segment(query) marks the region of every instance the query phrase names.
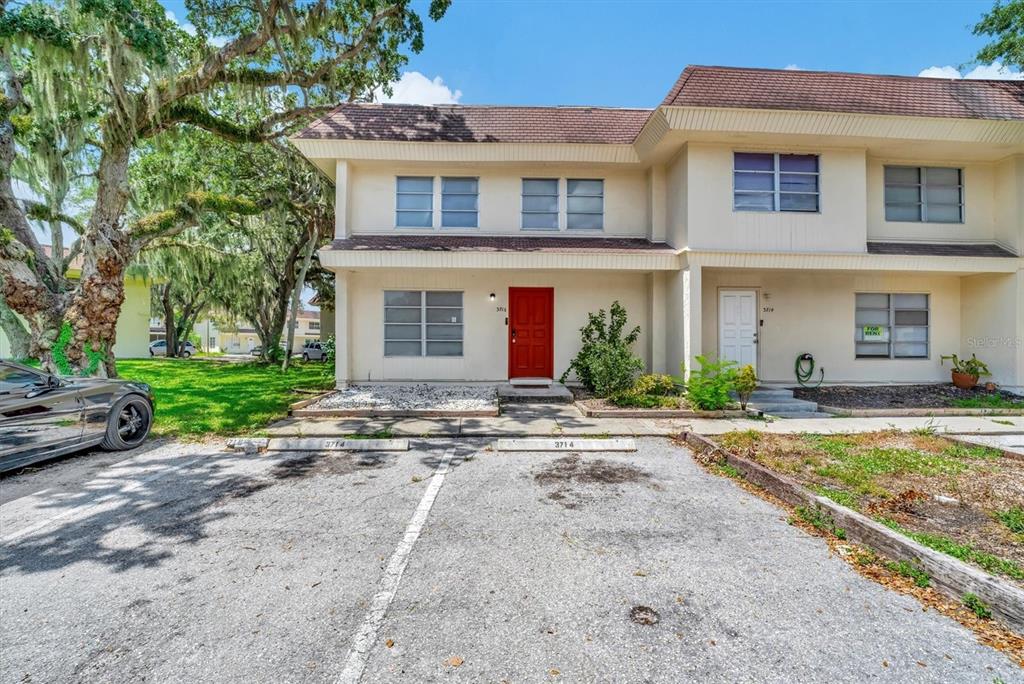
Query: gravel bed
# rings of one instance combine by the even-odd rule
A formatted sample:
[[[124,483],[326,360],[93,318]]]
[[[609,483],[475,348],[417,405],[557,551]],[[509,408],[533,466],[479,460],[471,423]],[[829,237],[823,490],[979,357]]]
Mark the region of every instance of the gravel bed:
[[[489,385],[421,384],[370,384],[354,386],[334,392],[306,408],[311,410],[324,409],[373,409],[398,411],[407,410],[468,411],[496,409],[497,405],[496,387]]]
[[[997,395],[1011,401],[1021,401],[1023,397],[1007,392],[998,390],[990,392],[979,386],[973,389],[960,389],[951,384],[921,384],[910,385],[849,386],[845,385],[825,386],[814,388],[793,388],[795,398],[817,402],[820,405],[842,408],[938,408],[953,407],[954,400],[981,398]]]

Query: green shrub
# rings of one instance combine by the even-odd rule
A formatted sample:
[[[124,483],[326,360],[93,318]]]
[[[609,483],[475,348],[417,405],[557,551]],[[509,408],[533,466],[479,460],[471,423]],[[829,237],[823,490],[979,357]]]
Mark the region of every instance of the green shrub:
[[[700,410],[721,410],[730,404],[729,392],[734,388],[736,373],[734,361],[726,361],[711,362],[703,356],[697,356],[696,360],[700,364],[700,368],[692,370],[687,385],[687,397],[691,405]]]
[[[627,346],[614,344],[609,342],[602,342],[594,345],[591,356],[587,359],[587,367],[593,391],[599,396],[606,397],[625,392],[631,388],[637,375],[643,368],[643,362],[633,354]]]
[[[616,406],[626,408],[647,408],[651,409],[660,408],[669,409],[678,408],[679,400],[676,396],[668,396],[648,394],[634,394],[630,391],[623,393],[614,395],[609,398],[610,402]]]
[[[735,390],[739,398],[741,408],[745,410],[750,397],[757,387],[757,380],[755,372],[752,366],[748,364],[742,367],[739,371],[735,379]]]
[[[580,350],[559,380],[564,383],[571,372],[575,372],[576,377],[585,388],[602,396],[623,392],[631,387],[636,376],[642,369],[643,363],[631,353],[631,346],[637,341],[640,331],[639,325],[624,334],[628,318],[625,309],[616,300],[611,306],[607,315],[604,309],[588,314],[588,323],[580,329],[582,342]]]
[[[627,393],[637,395],[668,396],[673,396],[679,394],[675,378],[666,374],[644,374],[637,378],[634,384]]]
[[[330,372],[333,376],[334,371],[333,368],[336,356],[336,348],[335,335],[331,334],[321,345],[322,350],[324,354],[325,364],[330,368]]]

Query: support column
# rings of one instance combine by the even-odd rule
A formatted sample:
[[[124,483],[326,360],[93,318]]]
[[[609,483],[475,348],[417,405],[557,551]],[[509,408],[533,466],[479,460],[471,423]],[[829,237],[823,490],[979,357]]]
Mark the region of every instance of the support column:
[[[667,368],[667,356],[666,347],[668,334],[666,319],[666,273],[659,271],[654,271],[648,276],[649,328],[648,351],[650,373],[658,373],[675,372]]]
[[[339,390],[346,387],[351,379],[350,354],[349,311],[349,291],[350,279],[347,271],[335,271],[335,364],[336,386]]]
[[[702,290],[701,281],[702,277],[701,266],[696,264],[690,264],[683,273],[683,329],[686,372],[686,378],[689,378],[690,373],[696,363],[695,357],[702,354]]]
[[[662,165],[651,166],[648,177],[649,187],[649,198],[648,205],[650,226],[648,234],[651,241],[656,242],[664,242],[667,238],[667,185],[665,169]]]
[[[345,160],[337,160],[336,164],[335,187],[335,239],[346,238],[349,234],[348,218],[349,176],[349,163]]]

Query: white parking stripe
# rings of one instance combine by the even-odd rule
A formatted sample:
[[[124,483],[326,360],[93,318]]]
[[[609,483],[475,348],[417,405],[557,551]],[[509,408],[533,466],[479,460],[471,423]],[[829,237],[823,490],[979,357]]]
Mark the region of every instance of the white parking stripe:
[[[379,590],[372,600],[369,610],[353,640],[344,669],[338,680],[340,684],[354,684],[360,681],[388,609],[395,596],[409,557],[420,534],[449,469],[450,463],[454,454],[454,449],[448,449],[437,467],[419,504],[405,530],[404,536],[388,562],[381,580]]]

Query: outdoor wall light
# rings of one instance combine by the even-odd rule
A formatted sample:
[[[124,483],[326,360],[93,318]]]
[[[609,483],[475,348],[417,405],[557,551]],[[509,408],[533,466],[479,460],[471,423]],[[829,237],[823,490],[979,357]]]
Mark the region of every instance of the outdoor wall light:
[[[489,294],[489,300],[491,301],[495,301],[496,296],[493,292]]]

